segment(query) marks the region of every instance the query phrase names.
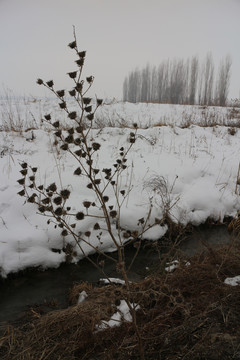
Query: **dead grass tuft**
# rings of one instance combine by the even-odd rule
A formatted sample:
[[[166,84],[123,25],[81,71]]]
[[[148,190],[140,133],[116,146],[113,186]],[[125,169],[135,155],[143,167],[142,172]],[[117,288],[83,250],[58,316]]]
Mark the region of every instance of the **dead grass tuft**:
[[[190,259],[190,265],[186,265],[185,260],[173,273],[156,275],[147,278],[140,282],[131,284],[131,289],[128,295],[131,301],[140,305],[137,315],[138,328],[143,341],[146,359],[150,360],[163,359],[234,359],[240,351],[240,292],[238,286],[234,287],[224,284],[224,278],[240,275],[240,244],[236,242],[218,249],[207,248],[205,253],[196,255]],[[125,286],[111,284],[99,288],[93,287],[87,283],[82,283],[74,287],[70,297],[71,303],[76,303],[80,292],[84,290],[88,295],[87,299],[81,304],[72,306],[67,309],[53,312],[34,319],[18,328],[9,327],[4,336],[0,340],[0,355],[2,360],[24,360],[49,359],[53,360],[96,359],[139,359],[137,339],[131,323],[123,323],[120,327],[110,328],[104,331],[95,332],[96,326],[102,320],[109,320],[112,314],[116,312],[116,304],[127,296]]]

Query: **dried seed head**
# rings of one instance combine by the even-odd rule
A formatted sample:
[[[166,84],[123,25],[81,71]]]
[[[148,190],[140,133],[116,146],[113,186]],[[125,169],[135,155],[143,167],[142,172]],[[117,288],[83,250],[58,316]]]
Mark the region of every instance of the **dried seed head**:
[[[95,179],[93,182],[97,185],[99,185],[101,183],[101,179]]]
[[[49,114],[45,115],[44,114],[44,118],[48,121],[51,120],[51,115]]]
[[[89,121],[90,119],[90,121],[94,119],[94,114],[92,113],[90,114],[89,114],[86,116]]]
[[[52,126],[56,128],[58,128],[60,124],[59,121],[55,121],[57,122],[52,123]]]
[[[66,236],[68,235],[68,232],[65,228],[61,233],[61,235],[65,237]],[[61,223],[60,225],[62,225]]]
[[[120,192],[124,197],[125,193],[125,190],[121,190]]]
[[[80,51],[82,52],[78,52],[78,54],[80,58],[84,58],[86,55],[86,51]]]
[[[90,231],[86,231],[84,235],[87,237],[90,237],[91,233]]]
[[[64,140],[66,142],[70,144],[71,143],[73,143],[74,139],[73,135],[71,135],[67,136]]]
[[[92,187],[92,183],[89,183],[87,186],[87,188],[92,189],[93,185]]]
[[[68,144],[64,144],[60,147],[62,150],[66,150],[64,151],[68,150]]]
[[[24,185],[25,183],[25,178],[23,178],[16,181],[21,185]]]
[[[30,169],[35,173],[37,172],[37,167],[33,167],[33,168]]]
[[[75,138],[74,141],[75,146],[76,145],[80,145],[81,143],[81,139],[79,138]]]
[[[57,131],[53,134],[58,137],[61,137],[62,133],[62,131],[60,130]]]
[[[98,143],[94,142],[93,144],[92,142],[92,146],[93,150],[97,151],[98,150],[100,149],[101,145]]]
[[[78,150],[74,152],[76,153],[75,154],[80,157],[82,156],[82,150]]]
[[[98,169],[93,169],[94,174],[98,174],[100,170]]]
[[[78,132],[76,133],[82,133],[83,129],[84,131],[83,126],[78,126],[78,128],[77,126],[75,130]]]
[[[73,89],[69,91],[69,93],[71,96],[75,96],[76,95],[76,91],[77,90]]]
[[[74,134],[74,128],[71,128],[67,130],[70,135]]]
[[[26,169],[21,170],[20,172],[23,176],[27,175],[28,170]]]
[[[24,169],[26,169],[28,166],[29,165],[25,162],[19,165]]]
[[[84,108],[84,110],[88,113],[90,113],[92,110],[92,106],[91,105]]]
[[[109,212],[111,213],[109,213],[112,218],[115,218],[117,215],[117,211],[113,210],[111,211]]]
[[[55,183],[53,183],[49,185],[47,189],[48,190],[54,192],[57,190],[57,187]]]
[[[94,81],[94,76],[88,76],[90,77],[86,77],[86,81],[90,84]]]
[[[102,105],[103,101],[103,99],[97,99],[97,104],[98,106]]]
[[[129,141],[131,143],[135,143],[136,139],[135,141],[135,138],[130,138]]]
[[[35,176],[29,176],[30,181],[34,181],[35,180]]]
[[[60,205],[61,204],[63,199],[62,198],[61,196],[58,196],[54,198],[53,201],[56,205]]]
[[[74,228],[76,227],[76,223],[74,223],[70,225],[73,229]]]
[[[85,216],[83,212],[78,212],[76,215],[76,219],[79,220],[83,220]]]
[[[25,195],[25,190],[21,190],[21,191],[17,193],[18,195],[23,196]]]
[[[56,91],[56,92],[59,97],[64,97],[65,94],[65,90],[60,90]]]
[[[42,85],[44,83],[42,79],[38,78],[40,79],[37,79],[37,84]]]
[[[81,67],[84,65],[84,58],[81,58],[75,61],[78,66]]]
[[[68,44],[68,46],[72,49],[76,48],[77,46],[77,45],[76,41],[74,41]]]
[[[47,86],[51,88],[51,86],[52,88],[54,84],[53,80],[50,80],[46,82]]]
[[[81,83],[77,83],[75,87],[76,91],[78,91],[80,94],[83,88],[83,81],[79,82]]]
[[[46,198],[44,198],[41,202],[44,204],[49,204],[50,200],[50,198],[48,197]]]
[[[77,71],[72,72],[66,73],[68,74],[70,78],[75,79],[77,75]]]
[[[63,103],[59,103],[59,105],[61,109],[65,109],[66,107],[66,102],[61,102]]]
[[[63,189],[60,193],[63,198],[64,199],[68,199],[70,195],[70,191],[67,189]]]
[[[76,119],[77,115],[76,111],[72,111],[74,112],[70,112],[68,115],[69,118],[72,119]]]
[[[40,185],[38,188],[40,191],[43,190],[43,185]]]
[[[46,207],[45,206],[41,206],[37,208],[39,209],[38,210],[42,213],[46,211]]]
[[[105,203],[109,201],[109,197],[107,196],[103,196],[103,200]]]
[[[99,230],[100,229],[100,225],[97,223],[96,222],[93,228],[95,230]]]
[[[91,205],[91,202],[87,201],[84,201],[83,204],[84,207],[88,209]]]
[[[82,172],[80,167],[79,167],[74,171],[74,175],[81,175]]]
[[[137,123],[133,123],[133,127],[136,128],[138,128],[138,124]]]
[[[88,105],[91,101],[92,99],[88,97],[84,97],[83,99],[83,103],[86,105]]]
[[[61,207],[57,207],[54,211],[54,213],[58,216],[59,216],[63,214],[63,208]]]

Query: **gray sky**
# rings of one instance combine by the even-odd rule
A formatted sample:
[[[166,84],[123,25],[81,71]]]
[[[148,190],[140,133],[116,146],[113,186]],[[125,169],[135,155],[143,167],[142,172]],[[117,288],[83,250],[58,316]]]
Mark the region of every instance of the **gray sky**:
[[[122,93],[122,85],[124,78],[129,72],[137,67],[141,68],[147,64],[156,65],[168,58],[181,57],[186,58],[197,54],[201,60],[208,52],[212,52],[216,72],[219,60],[229,54],[232,58],[232,69],[230,97],[240,97],[240,0],[0,0],[0,84],[22,95],[45,96],[49,93],[37,84],[35,80],[39,77],[45,80],[54,79],[58,89],[65,88],[71,88],[72,83],[65,74],[75,70],[75,58],[73,50],[68,48],[67,44],[73,40],[72,25],[75,25],[79,48],[87,51],[85,75],[95,75],[94,92],[100,96],[114,96],[121,99]]]

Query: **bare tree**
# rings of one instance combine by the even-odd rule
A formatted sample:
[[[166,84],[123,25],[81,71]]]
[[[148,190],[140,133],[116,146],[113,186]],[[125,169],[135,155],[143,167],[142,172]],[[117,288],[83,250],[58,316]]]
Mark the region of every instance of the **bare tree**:
[[[216,104],[220,106],[225,106],[226,104],[229,89],[231,72],[231,68],[232,62],[231,58],[228,54],[225,58],[225,59],[221,60],[219,67],[218,76],[217,83],[216,81],[215,100]]]

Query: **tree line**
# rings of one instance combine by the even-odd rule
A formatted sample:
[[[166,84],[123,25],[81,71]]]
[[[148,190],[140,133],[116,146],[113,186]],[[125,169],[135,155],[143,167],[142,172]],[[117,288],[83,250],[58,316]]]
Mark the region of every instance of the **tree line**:
[[[154,66],[146,65],[142,70],[136,69],[132,71],[125,77],[123,85],[123,101],[135,102],[149,102],[179,104],[190,104],[226,106],[230,82],[232,60],[229,54],[219,62],[217,72],[215,72],[215,67],[211,53],[208,53],[201,63],[198,57],[194,56],[185,60],[181,58],[179,59],[168,60],[161,62],[159,66]]]

